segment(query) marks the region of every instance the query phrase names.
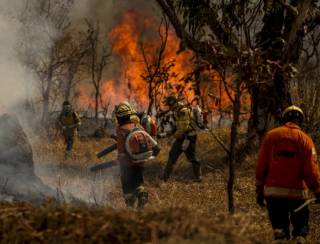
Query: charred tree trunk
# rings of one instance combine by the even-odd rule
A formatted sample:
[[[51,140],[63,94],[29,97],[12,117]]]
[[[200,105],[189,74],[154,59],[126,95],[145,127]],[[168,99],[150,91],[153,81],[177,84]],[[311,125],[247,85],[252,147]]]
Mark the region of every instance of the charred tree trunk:
[[[48,73],[46,78],[47,86],[43,94],[43,107],[42,122],[45,127],[45,128],[48,133],[49,127],[48,123],[49,121],[49,114],[50,98],[52,86],[53,72],[52,64],[49,65]]]
[[[291,1],[291,5],[287,5],[283,4],[278,1],[265,1],[264,9],[266,13],[263,20],[264,26],[262,30],[257,37],[257,44],[262,49],[265,54],[265,59],[278,63],[280,67],[276,69],[272,82],[266,86],[255,84],[250,92],[252,100],[252,110],[248,130],[249,134],[256,133],[260,139],[266,130],[280,122],[281,112],[284,108],[292,104],[291,95],[289,89],[290,78],[286,73],[285,66],[292,65],[293,67],[298,65],[302,49],[302,43],[304,34],[303,29],[303,24],[307,16],[308,11],[311,7],[312,1],[308,0],[306,1]]]
[[[99,106],[100,91],[99,86],[97,89],[96,87],[95,96],[95,119],[98,124],[98,120]]]
[[[233,104],[233,119],[231,127],[230,140],[229,161],[229,177],[227,186],[228,198],[228,206],[229,212],[233,214],[235,210],[234,205],[234,192],[235,170],[235,166],[237,158],[236,156],[237,152],[237,147],[236,149],[238,138],[238,126],[240,121],[241,103],[241,82],[237,81],[235,93],[235,96]]]
[[[152,111],[152,106],[154,105],[154,101],[153,90],[154,90],[152,86],[152,81],[149,81],[148,94],[149,99],[149,103],[147,111],[148,116],[149,115],[151,115]]]

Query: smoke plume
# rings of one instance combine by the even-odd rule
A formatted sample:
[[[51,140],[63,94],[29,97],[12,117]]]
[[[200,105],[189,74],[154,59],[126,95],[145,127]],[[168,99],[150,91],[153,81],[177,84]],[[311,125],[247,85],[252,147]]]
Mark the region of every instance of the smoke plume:
[[[21,15],[23,8],[22,1],[18,0],[2,0],[0,3],[0,68],[1,79],[0,100],[0,111],[9,110],[18,103],[27,98],[28,92],[31,89],[34,78],[30,71],[29,73],[19,56],[20,52],[21,30],[22,25],[19,19],[19,12]]]

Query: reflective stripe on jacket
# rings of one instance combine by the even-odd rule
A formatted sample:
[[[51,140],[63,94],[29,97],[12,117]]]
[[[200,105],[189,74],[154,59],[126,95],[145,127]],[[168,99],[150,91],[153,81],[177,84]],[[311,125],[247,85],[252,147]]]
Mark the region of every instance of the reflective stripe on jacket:
[[[285,125],[274,129],[268,132],[262,142],[258,156],[258,162],[256,170],[257,187],[264,188],[264,193],[265,197],[284,197],[298,199],[305,199],[308,197],[307,190],[308,188],[316,192],[320,191],[320,174],[316,156],[316,150],[311,138],[302,131],[299,126],[293,123],[286,123]]]

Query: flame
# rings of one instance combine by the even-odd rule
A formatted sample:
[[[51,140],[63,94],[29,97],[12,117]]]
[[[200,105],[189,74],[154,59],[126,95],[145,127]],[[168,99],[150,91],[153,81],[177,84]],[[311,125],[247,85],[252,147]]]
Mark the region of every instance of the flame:
[[[158,37],[159,22],[156,18],[150,17],[146,18],[145,14],[135,11],[128,11],[123,16],[122,20],[113,29],[109,34],[109,41],[112,47],[112,51],[119,59],[121,70],[121,76],[117,79],[103,81],[101,92],[103,101],[111,100],[111,104],[115,104],[123,100],[130,100],[140,107],[145,109],[149,103],[148,92],[148,83],[141,78],[142,74],[146,73],[146,67],[141,48],[141,43],[143,43],[147,59],[151,62],[152,58],[156,55],[157,50],[159,46],[159,35]],[[191,51],[186,51],[178,55],[176,53],[179,48],[180,41],[176,36],[173,30],[169,29],[167,43],[163,58],[163,63],[167,63],[174,60],[175,65],[172,68],[170,72],[174,74],[175,78],[168,81],[175,93],[175,87],[184,85],[181,79],[194,69],[191,61],[192,55]],[[79,92],[80,94],[79,99],[81,104],[87,106],[94,107],[94,100],[86,93],[87,89],[80,88]],[[187,96],[192,97],[193,92],[189,83],[185,89]],[[164,32],[163,26],[161,31]]]
[[[126,11],[119,22],[108,35],[109,43],[111,44],[113,54],[117,56],[120,64],[121,74],[117,79],[103,81],[101,92],[101,98],[104,103],[110,103],[111,106],[125,100],[132,102],[141,109],[146,109],[149,103],[148,90],[148,83],[142,79],[141,75],[146,73],[146,66],[141,48],[142,42],[145,52],[146,58],[150,61],[155,57],[160,44],[159,33],[159,20],[154,17],[148,16],[144,13],[136,11]],[[191,83],[186,82],[182,79],[192,72],[194,68],[194,61],[192,63],[193,53],[187,50],[177,54],[177,50],[179,50],[180,41],[175,34],[172,28],[169,27],[166,47],[163,56],[163,64],[173,61],[174,65],[170,71],[172,75],[168,81],[169,85],[165,92],[167,93],[177,93],[177,87],[184,87],[184,93],[186,100],[190,102],[194,96],[194,90]],[[230,106],[230,100],[223,87],[219,87],[219,82],[220,78],[216,72],[212,71],[206,75],[207,81],[201,83],[201,92],[207,108],[211,109]],[[93,99],[85,93],[87,89],[80,89],[80,95],[79,99],[82,105],[93,107],[95,106]],[[164,26],[160,30],[163,34],[165,31]]]

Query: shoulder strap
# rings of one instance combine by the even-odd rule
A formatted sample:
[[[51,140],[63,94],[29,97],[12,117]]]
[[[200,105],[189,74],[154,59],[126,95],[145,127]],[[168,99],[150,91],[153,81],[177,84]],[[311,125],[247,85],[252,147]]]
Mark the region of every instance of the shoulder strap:
[[[124,129],[125,134],[125,138],[126,140],[128,136],[132,133],[138,131],[142,131],[142,129],[138,127],[135,127],[131,129]]]
[[[76,112],[73,111],[72,114],[74,121],[75,123],[78,119],[78,117],[76,113]]]

